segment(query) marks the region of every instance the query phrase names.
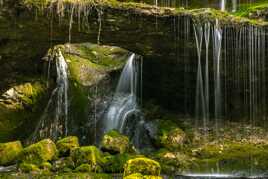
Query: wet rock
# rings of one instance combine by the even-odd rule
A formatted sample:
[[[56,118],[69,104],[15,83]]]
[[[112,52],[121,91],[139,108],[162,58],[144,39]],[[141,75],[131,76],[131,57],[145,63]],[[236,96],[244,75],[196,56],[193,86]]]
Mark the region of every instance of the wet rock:
[[[59,156],[68,156],[70,155],[70,151],[74,149],[79,147],[79,142],[77,137],[75,136],[69,136],[67,137],[66,137],[57,141],[56,144],[57,148],[59,152]]]
[[[101,149],[104,151],[106,151],[112,154],[118,153],[122,153],[121,154],[125,152],[129,149],[130,146],[128,137],[123,135],[118,132],[114,130],[113,130],[104,135],[104,136],[101,142]]]
[[[160,174],[161,168],[159,163],[151,159],[143,157],[139,158],[137,158],[128,160],[126,164],[125,163],[124,172],[124,176],[128,176],[137,173],[139,173],[143,175],[148,175],[159,176]]]
[[[2,165],[6,166],[5,165],[15,164],[16,161],[19,155],[23,149],[23,148],[20,141],[13,141],[15,142],[1,143],[0,144],[0,166]]]

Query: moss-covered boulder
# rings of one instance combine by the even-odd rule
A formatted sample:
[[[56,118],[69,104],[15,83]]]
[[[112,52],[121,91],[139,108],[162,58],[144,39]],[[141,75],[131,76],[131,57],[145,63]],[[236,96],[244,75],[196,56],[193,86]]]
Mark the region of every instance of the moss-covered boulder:
[[[95,171],[99,170],[99,169],[103,163],[102,153],[101,153],[97,147],[93,146],[82,146],[84,147],[77,148],[72,151],[71,150],[71,155],[72,159],[75,163],[75,166],[79,166],[82,164],[89,164],[91,167],[93,171]]]
[[[129,149],[130,146],[128,137],[124,135],[121,134],[115,130],[113,130],[104,135],[104,136],[101,142],[101,149],[104,151],[106,151],[113,154],[117,153],[121,153],[121,154],[125,152]]]
[[[161,168],[159,163],[151,159],[143,157],[139,157],[141,158],[137,158],[128,160],[124,167],[124,176],[128,176],[132,174],[139,173],[143,175],[148,175],[159,176],[160,174]]]
[[[21,162],[38,165],[40,165],[44,162],[50,161],[54,158],[56,157],[57,151],[55,143],[49,139],[45,139],[37,143],[31,145],[23,149],[23,150],[21,153],[19,158]]]
[[[70,155],[70,151],[75,149],[79,147],[79,141],[77,137],[75,136],[70,136],[66,137],[57,141],[56,144],[59,154],[59,156],[68,156]]]
[[[123,178],[124,179],[161,179],[164,177],[158,176],[144,175],[143,175],[139,173],[134,173],[136,174],[132,174]]]
[[[7,165],[14,164],[16,161],[20,153],[23,149],[22,145],[20,141],[13,141],[15,142],[1,143],[0,144],[0,166],[3,165]]]
[[[65,157],[63,158],[58,159],[54,161],[53,160],[52,170],[55,172],[65,172],[72,171],[75,167],[75,165],[71,157]]]

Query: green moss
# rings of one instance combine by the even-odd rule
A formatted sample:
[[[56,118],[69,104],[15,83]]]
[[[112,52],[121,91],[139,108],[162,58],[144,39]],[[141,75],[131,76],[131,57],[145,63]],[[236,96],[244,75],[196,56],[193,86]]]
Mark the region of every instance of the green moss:
[[[0,166],[3,165],[7,165],[14,164],[16,161],[19,155],[23,148],[20,141],[13,141],[15,142],[1,143],[0,144]]]
[[[75,136],[70,136],[66,137],[57,141],[56,144],[57,148],[59,152],[59,156],[67,156],[69,155],[71,150],[75,150],[74,149],[79,147],[79,142],[77,137]]]
[[[259,0],[259,1],[241,5],[240,9],[236,12],[235,11],[234,15],[244,17],[249,17],[253,15],[251,14],[255,14],[264,10],[268,11],[268,4],[266,0]]]
[[[124,177],[127,176],[132,175],[130,174],[140,173],[144,175],[148,175],[159,176],[160,174],[161,168],[159,163],[155,161],[148,158],[143,157],[141,158],[137,158],[128,160],[126,164],[125,163],[124,172]]]
[[[123,173],[124,169],[124,165],[128,160],[139,157],[135,155],[129,155],[131,154],[123,153],[125,154],[108,155],[104,156],[104,161],[103,168],[105,172],[110,173]]]
[[[52,168],[52,164],[48,162],[46,162],[42,163],[39,167],[41,169],[45,171],[50,171]]]
[[[249,24],[261,26],[266,26],[268,22],[262,21],[256,21],[251,19],[238,16],[238,17],[231,14],[214,9],[195,9],[191,10],[182,8],[174,8],[158,7],[141,3],[127,2],[123,2],[115,0],[109,0],[93,1],[89,0],[84,2],[87,3],[85,4],[101,7],[105,10],[106,9],[113,9],[114,13],[117,11],[121,13],[124,11],[129,13],[137,14],[145,16],[173,17],[178,16],[188,16],[195,20],[202,21],[207,21],[214,22],[217,18],[221,24],[230,25],[244,25]],[[71,1],[63,1],[63,3],[69,3],[76,4],[77,2],[70,0]],[[41,8],[42,6],[38,7]],[[33,0],[28,0],[31,1]]]
[[[202,172],[207,171],[213,169],[220,168],[220,172],[234,172],[232,171],[247,172],[252,168],[258,172],[263,172],[267,170],[268,164],[268,145],[261,145],[234,143],[225,143],[221,144],[208,145],[200,148],[195,154],[196,158],[193,165],[192,170]]]
[[[39,167],[33,164],[25,163],[21,163],[20,165],[19,163],[19,168],[22,172],[26,173],[33,172],[40,172],[40,169],[38,168]]]
[[[77,167],[78,166],[82,164],[88,164],[91,166],[92,170],[96,171],[99,170],[99,169],[103,163],[102,153],[94,146],[82,146],[84,147],[77,148],[72,151],[71,152],[71,156]]]
[[[53,161],[52,170],[55,172],[67,172],[72,171],[75,167],[75,165],[71,157],[64,157],[66,158],[61,158],[57,160]]]
[[[92,165],[86,164],[82,164],[76,168],[75,171],[80,172],[92,172],[93,170],[91,166]]]
[[[29,83],[29,82],[19,85],[14,86],[5,92],[0,99],[0,141],[4,141],[10,138],[15,138],[12,136],[21,137],[27,134],[24,128],[30,120],[32,125],[35,120],[40,116],[40,111],[42,108],[43,99],[46,97],[46,92],[47,88],[43,81],[36,81]]]
[[[83,86],[91,86],[95,84],[105,77],[110,71],[114,71],[122,68],[125,63],[128,52],[121,48],[110,46],[102,46],[89,43],[84,43],[80,44],[67,44],[64,46],[58,46],[54,49],[61,49],[62,53],[68,64],[69,69],[70,73],[70,78],[75,82]]]
[[[107,174],[100,173],[102,174],[90,173],[73,172],[63,173],[45,173],[41,171],[37,172],[25,173],[0,173],[0,178],[3,179],[27,179],[31,178],[38,179],[109,179],[113,178],[113,177]]]
[[[186,141],[186,136],[185,132],[178,127],[177,124],[169,120],[160,120],[158,123],[158,129],[157,144],[164,147],[172,150],[173,149],[180,149]]]
[[[135,174],[130,175],[123,178],[124,179],[161,179],[164,177],[158,176],[153,176],[147,175],[143,175],[139,173],[135,173]]]
[[[121,154],[127,151],[129,147],[130,146],[128,137],[121,134],[115,130],[111,130],[113,131],[110,131],[106,134],[104,136],[101,142],[101,149],[105,151],[107,151],[111,153],[121,153]]]
[[[180,152],[171,152],[164,149],[163,149],[152,155],[151,157],[160,163],[161,167],[161,171],[166,174],[173,175],[180,174],[189,169],[192,163],[192,158]]]
[[[23,162],[37,165],[41,165],[44,161],[45,162],[52,160],[56,155],[57,151],[56,146],[53,141],[52,141],[49,139],[45,139],[37,143],[31,145],[23,149],[23,150],[20,155],[19,159]]]

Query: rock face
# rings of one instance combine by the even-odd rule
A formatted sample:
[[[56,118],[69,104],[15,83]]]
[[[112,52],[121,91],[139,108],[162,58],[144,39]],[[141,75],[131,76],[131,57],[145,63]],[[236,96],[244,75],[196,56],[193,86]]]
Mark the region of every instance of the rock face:
[[[113,130],[104,135],[104,136],[101,142],[101,149],[110,153],[119,153],[121,154],[125,152],[129,149],[130,146],[128,137],[123,135],[118,132],[114,130]]]
[[[45,139],[37,143],[31,145],[23,149],[23,150],[21,153],[19,158],[22,163],[34,164],[38,166],[45,162],[50,161],[55,157],[56,157],[57,151],[56,146],[53,141],[52,141],[49,139]]]
[[[148,158],[144,158],[144,157],[142,158],[137,158],[128,160],[126,164],[125,163],[124,172],[124,176],[128,176],[134,174],[139,173],[143,175],[147,175],[158,176],[160,175],[161,168],[159,163],[155,161]]]
[[[75,136],[68,136],[68,137],[58,140],[56,143],[57,148],[59,152],[59,156],[69,156],[72,149],[73,151],[74,149],[79,147],[79,142],[77,137]]]
[[[5,165],[7,165],[14,164],[18,158],[18,157],[21,152],[23,148],[20,141],[13,141],[15,142],[1,143],[0,144],[0,166]]]

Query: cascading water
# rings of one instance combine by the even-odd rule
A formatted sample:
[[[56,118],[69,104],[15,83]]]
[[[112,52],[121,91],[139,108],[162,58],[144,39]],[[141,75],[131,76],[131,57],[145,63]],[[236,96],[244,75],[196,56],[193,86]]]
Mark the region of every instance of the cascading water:
[[[65,135],[65,137],[68,133],[68,66],[60,50],[57,50],[56,54],[55,52],[55,57],[51,57],[56,60],[56,71],[57,73],[56,88],[52,91],[51,96],[36,128],[30,140],[34,141],[37,139],[48,137],[53,138],[51,139],[56,139],[60,136]]]
[[[105,128],[104,131],[106,132],[110,130],[115,129],[119,130],[120,132],[124,132],[126,126],[125,125],[127,121],[128,117],[134,114],[139,111],[139,94],[141,94],[140,88],[141,86],[141,65],[136,54],[131,54],[128,59],[126,64],[122,72],[114,95],[111,103],[106,113],[105,112],[104,123]]]
[[[215,83],[214,87],[215,111],[215,117],[214,115],[216,122],[216,130],[218,130],[218,126],[219,120],[221,117],[221,79],[220,74],[221,68],[220,70],[221,60],[221,49],[222,35],[222,31],[219,25],[219,23],[217,19],[214,28],[214,40],[213,44],[214,50],[213,49],[214,55],[214,83]]]
[[[221,10],[224,11],[225,11],[226,7],[226,3],[225,0],[221,0],[220,7]]]

